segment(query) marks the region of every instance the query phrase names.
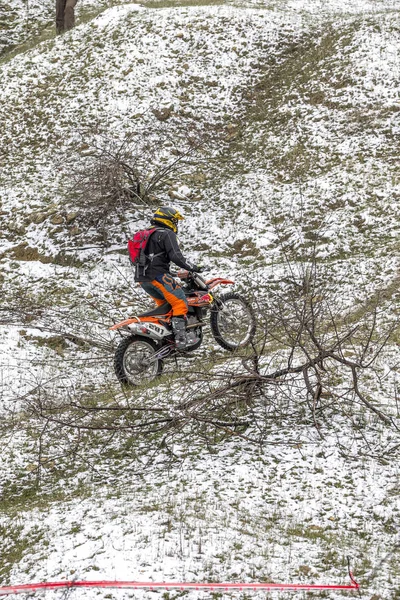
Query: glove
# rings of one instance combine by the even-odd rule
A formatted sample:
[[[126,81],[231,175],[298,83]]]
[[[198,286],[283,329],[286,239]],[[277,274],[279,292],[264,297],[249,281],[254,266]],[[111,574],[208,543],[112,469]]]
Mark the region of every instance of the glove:
[[[207,268],[203,265],[195,265],[193,269],[194,272],[201,273],[205,271],[206,269]]]
[[[206,268],[202,265],[198,265],[188,262],[187,263],[190,271],[196,273],[200,273],[204,271],[205,269]]]

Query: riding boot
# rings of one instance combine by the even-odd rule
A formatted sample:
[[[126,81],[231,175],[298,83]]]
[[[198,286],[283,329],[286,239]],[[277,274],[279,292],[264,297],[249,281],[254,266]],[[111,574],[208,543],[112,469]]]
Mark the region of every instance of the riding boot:
[[[171,322],[172,328],[174,335],[176,346],[178,350],[182,350],[186,349],[187,345],[186,320],[185,316],[176,316],[172,317]]]

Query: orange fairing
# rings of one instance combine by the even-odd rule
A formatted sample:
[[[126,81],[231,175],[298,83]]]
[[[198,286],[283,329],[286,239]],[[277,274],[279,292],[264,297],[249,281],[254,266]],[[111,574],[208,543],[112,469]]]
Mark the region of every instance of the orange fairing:
[[[233,285],[234,281],[226,279],[220,278],[213,278],[213,279],[206,281],[207,286],[211,289],[221,284],[224,285]]]
[[[200,291],[202,292],[196,292],[196,296],[188,297],[187,299],[189,307],[190,306],[199,306],[197,307],[207,306],[211,304],[213,300],[213,299],[212,295],[208,293],[204,294],[204,292]]]
[[[136,324],[144,322],[149,322],[159,324],[161,320],[169,321],[172,314],[172,310],[171,312],[165,315],[158,315],[157,318],[151,316],[147,316],[135,317],[125,320],[112,326],[109,330],[116,330],[122,327],[131,325],[132,324]]]

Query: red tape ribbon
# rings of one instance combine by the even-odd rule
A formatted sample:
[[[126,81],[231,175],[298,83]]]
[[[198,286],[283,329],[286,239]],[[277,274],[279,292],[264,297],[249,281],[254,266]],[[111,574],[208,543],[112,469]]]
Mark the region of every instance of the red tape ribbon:
[[[198,583],[148,582],[126,581],[69,581],[49,582],[4,586],[0,586],[0,596],[38,591],[73,588],[96,588],[153,589],[157,588],[168,589],[178,589],[211,590],[221,588],[226,590],[230,589],[275,590],[359,590],[359,585],[351,575],[351,585],[317,584],[299,584],[269,583]]]

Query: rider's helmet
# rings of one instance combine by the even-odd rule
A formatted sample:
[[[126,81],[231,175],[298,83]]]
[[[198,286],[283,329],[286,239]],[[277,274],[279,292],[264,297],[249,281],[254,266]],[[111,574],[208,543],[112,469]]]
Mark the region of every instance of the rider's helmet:
[[[163,206],[156,210],[151,221],[153,225],[162,224],[173,230],[176,234],[178,229],[178,221],[185,219],[175,208]]]

